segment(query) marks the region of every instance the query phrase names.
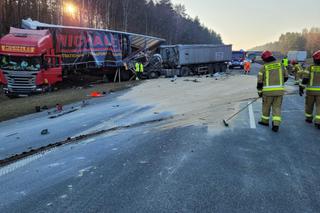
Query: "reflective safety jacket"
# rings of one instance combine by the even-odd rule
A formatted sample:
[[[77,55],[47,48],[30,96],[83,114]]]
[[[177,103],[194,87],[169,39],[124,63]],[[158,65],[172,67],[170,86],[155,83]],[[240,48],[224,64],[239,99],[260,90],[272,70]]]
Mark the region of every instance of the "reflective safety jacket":
[[[141,62],[140,67],[140,72],[143,73],[144,71],[144,66]]]
[[[299,64],[295,64],[297,65],[294,65],[294,69],[296,77],[296,81],[297,79],[300,83],[302,80],[304,71],[303,67]]]
[[[135,70],[136,72],[140,72],[140,65],[137,61],[135,64]]]
[[[312,65],[307,68],[307,69],[303,74],[303,79],[302,83],[305,88],[306,86],[307,94],[308,95],[320,95],[320,65]]]
[[[258,90],[263,92],[263,95],[268,96],[280,96],[284,95],[285,87],[284,88],[285,79],[288,79],[288,74],[287,70],[283,67],[282,63],[278,61],[274,61],[276,62],[272,62],[264,64],[262,68],[260,70],[258,74],[258,85],[261,85],[261,88],[258,88]]]
[[[283,65],[286,67],[288,67],[289,63],[289,61],[286,57],[284,60],[283,58]]]

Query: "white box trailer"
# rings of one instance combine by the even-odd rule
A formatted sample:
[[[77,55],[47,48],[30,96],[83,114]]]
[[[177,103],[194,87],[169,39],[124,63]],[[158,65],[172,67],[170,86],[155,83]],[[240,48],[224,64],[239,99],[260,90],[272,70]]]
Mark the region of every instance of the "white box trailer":
[[[307,51],[289,51],[287,55],[287,56],[289,60],[290,61],[305,62],[307,58]]]

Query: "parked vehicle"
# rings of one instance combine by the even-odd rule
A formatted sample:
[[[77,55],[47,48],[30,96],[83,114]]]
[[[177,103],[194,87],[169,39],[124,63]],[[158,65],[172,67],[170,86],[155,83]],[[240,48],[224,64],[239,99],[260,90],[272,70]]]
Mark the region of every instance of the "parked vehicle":
[[[225,72],[227,69],[227,64],[231,59],[232,45],[213,45],[206,44],[202,45],[168,45],[160,46],[160,54],[162,58],[163,62],[164,74],[168,76],[176,74],[179,76],[186,76],[194,74],[199,74],[219,72]]]
[[[244,67],[244,61],[246,57],[246,53],[243,51],[233,51],[232,54],[232,58],[229,64],[229,68],[232,69],[238,67],[238,68],[243,69]]]
[[[0,39],[0,84],[4,84],[4,90],[7,95],[14,95],[29,94],[46,90],[61,81],[70,74],[77,72],[86,72],[92,74],[100,73],[104,75],[109,75],[114,76],[117,70],[121,70],[121,79],[128,80],[134,74],[128,67],[134,58],[142,52],[156,48],[165,40],[148,36],[116,31],[53,25],[46,24],[30,20],[23,20],[23,29],[11,28],[9,33]]]

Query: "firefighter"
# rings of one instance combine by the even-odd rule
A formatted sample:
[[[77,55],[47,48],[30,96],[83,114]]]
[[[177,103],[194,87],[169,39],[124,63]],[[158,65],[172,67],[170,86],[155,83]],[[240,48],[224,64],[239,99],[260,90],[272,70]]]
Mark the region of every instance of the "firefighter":
[[[304,71],[303,66],[302,68],[301,64],[296,61],[292,61],[293,68],[293,72],[295,79],[295,85],[299,85],[301,83],[302,79],[302,75]]]
[[[280,124],[282,120],[281,113],[282,102],[285,88],[284,89],[284,84],[288,79],[288,75],[287,71],[283,66],[281,62],[276,60],[271,51],[264,51],[261,56],[264,62],[264,64],[260,70],[258,74],[258,81],[257,86],[259,97],[262,97],[262,115],[261,120],[259,123],[260,125],[269,126],[270,114],[271,109],[272,111],[272,130],[278,133]]]
[[[135,70],[137,79],[141,79],[140,70],[140,64],[141,63],[137,62],[135,64]]]
[[[141,77],[143,75],[144,69],[144,64],[142,63],[140,63],[140,71]]]
[[[314,62],[315,63],[310,66],[309,66],[305,72],[303,72],[303,79],[301,84],[300,85],[300,89],[299,91],[301,97],[304,93],[304,89],[306,89],[306,95],[305,110],[306,122],[311,123],[312,123],[314,119],[315,126],[319,129],[320,129],[320,50],[313,54],[313,58]],[[316,112],[315,118],[313,113],[314,109],[314,104],[316,107],[315,114]]]
[[[282,63],[285,69],[287,69],[289,65],[289,61],[287,57],[285,57],[282,61]]]

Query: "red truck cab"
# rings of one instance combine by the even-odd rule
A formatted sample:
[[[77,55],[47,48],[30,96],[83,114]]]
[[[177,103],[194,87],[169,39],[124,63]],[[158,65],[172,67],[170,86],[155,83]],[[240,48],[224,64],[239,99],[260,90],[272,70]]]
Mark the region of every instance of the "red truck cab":
[[[61,56],[56,56],[54,50],[52,36],[48,30],[28,30],[24,29],[10,28],[10,32],[0,39],[0,84],[4,84],[4,90],[7,95],[24,94],[29,94],[35,92],[40,92],[48,88],[58,82],[62,81],[62,75]]]

